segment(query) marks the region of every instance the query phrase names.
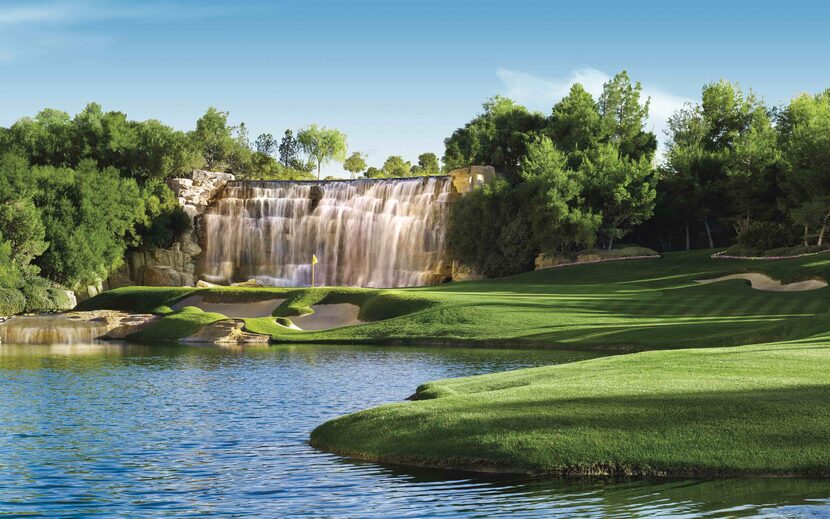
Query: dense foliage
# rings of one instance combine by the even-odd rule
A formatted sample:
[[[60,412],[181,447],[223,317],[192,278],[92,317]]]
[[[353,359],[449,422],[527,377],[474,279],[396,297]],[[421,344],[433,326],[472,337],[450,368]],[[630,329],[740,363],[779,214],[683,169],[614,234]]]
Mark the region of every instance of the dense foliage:
[[[579,84],[574,85],[567,96],[555,105],[549,118],[530,111],[508,99],[497,97],[484,103],[484,113],[447,138],[444,162],[448,168],[477,164],[492,164],[505,178],[479,194],[465,197],[455,204],[448,234],[450,246],[460,260],[482,274],[501,275],[529,270],[538,253],[554,255],[599,244],[610,249],[614,243],[652,215],[656,193],[656,177],[652,163],[656,147],[656,136],[644,130],[649,101],[640,102],[640,84],[633,84],[623,71],[607,83],[597,101]],[[495,212],[492,217],[482,217],[487,210]],[[498,206],[486,208],[485,201]]]
[[[446,139],[445,165],[452,168],[484,163],[494,165],[508,182],[473,197],[465,197],[455,206],[449,238],[451,248],[463,262],[487,275],[514,273],[518,267],[503,254],[509,228],[516,226],[511,215],[521,214],[530,218],[529,231],[514,233],[509,238],[525,256],[538,253],[559,254],[595,244],[608,248],[629,235],[644,245],[663,250],[734,245],[747,254],[798,246],[798,250],[820,250],[826,244],[830,209],[830,90],[815,96],[802,94],[785,107],[768,109],[753,93],[744,94],[737,85],[724,81],[704,85],[700,103],[686,105],[669,119],[665,155],[656,158],[656,135],[645,130],[649,101],[641,99],[641,88],[622,72],[605,84],[598,100],[577,83],[553,108],[550,117],[529,111],[507,99],[497,97],[484,103],[484,112]],[[500,218],[482,218],[475,208],[498,191],[502,203],[514,199],[517,207],[499,207]],[[511,198],[504,192],[513,189],[520,195]],[[526,269],[533,263],[523,260]]]
[[[102,281],[121,264],[129,247],[167,247],[192,224],[164,181],[197,168],[227,170],[241,178],[308,179],[313,165],[298,159],[299,144],[289,129],[279,145],[269,133],[259,137],[252,148],[245,125],[229,126],[227,113],[211,107],[196,123],[193,132],[181,132],[154,120],[132,122],[122,112],[105,112],[94,102],[73,117],[62,111],[45,109],[32,118],[23,118],[0,131],[0,315],[25,311],[46,311],[64,308],[70,303],[62,287],[76,288]]]

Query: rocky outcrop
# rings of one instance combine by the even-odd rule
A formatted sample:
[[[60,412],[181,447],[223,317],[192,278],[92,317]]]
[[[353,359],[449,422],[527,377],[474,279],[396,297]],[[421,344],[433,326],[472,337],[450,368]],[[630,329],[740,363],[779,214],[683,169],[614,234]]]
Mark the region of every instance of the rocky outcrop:
[[[187,337],[181,339],[181,342],[190,343],[233,344],[268,344],[270,337],[267,335],[251,333],[243,330],[244,326],[244,321],[240,319],[226,319],[211,323],[202,327],[199,331]]]
[[[493,181],[497,175],[495,169],[491,166],[470,166],[468,167],[456,169],[447,174],[452,177],[453,186],[456,192],[460,194],[465,194],[481,187],[485,184]]]
[[[98,286],[88,287],[85,294],[80,294],[80,299],[93,296],[107,289],[133,285],[158,286],[194,286],[196,282],[196,258],[201,252],[198,236],[199,219],[213,199],[228,183],[236,177],[228,173],[195,170],[189,178],[176,178],[168,180],[168,185],[176,196],[181,207],[191,220],[192,230],[179,238],[173,246],[167,249],[143,249],[127,252],[124,265]]]
[[[70,312],[64,315],[69,320],[85,321],[102,324],[105,329],[105,333],[99,338],[112,339],[122,339],[131,334],[140,331],[159,318],[152,314],[133,314],[111,310],[95,310],[93,311],[86,311]]]
[[[176,178],[168,180],[168,185],[177,198],[180,205],[191,220],[192,230],[179,237],[174,245],[167,249],[141,249],[128,252],[124,264],[106,280],[76,292],[79,302],[109,289],[133,285],[160,286],[197,286],[197,259],[202,252],[199,235],[201,217],[229,182],[235,179],[234,175],[227,173],[196,170],[187,178]],[[497,174],[492,166],[471,166],[451,171],[448,176],[452,177],[453,192],[449,201],[474,190],[495,179]],[[433,282],[442,282],[450,279],[459,280],[480,278],[480,276],[449,258],[437,262],[433,274]],[[319,201],[323,191],[319,190],[312,193],[312,204]]]

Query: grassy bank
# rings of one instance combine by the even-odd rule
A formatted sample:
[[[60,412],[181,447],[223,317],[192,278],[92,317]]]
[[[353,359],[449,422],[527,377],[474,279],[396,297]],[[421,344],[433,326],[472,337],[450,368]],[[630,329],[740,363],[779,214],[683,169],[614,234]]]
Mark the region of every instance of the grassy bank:
[[[247,301],[272,298],[286,299],[270,317],[246,319],[248,330],[269,334],[275,342],[343,342],[521,346],[642,352],[554,366],[430,383],[418,388],[415,401],[383,406],[329,421],[314,431],[311,442],[322,449],[370,460],[458,469],[569,475],[611,474],[670,475],[830,475],[830,301],[830,288],[800,292],[769,292],[752,289],[747,281],[735,280],[702,285],[694,281],[739,272],[758,272],[786,282],[817,278],[830,279],[830,254],[778,261],[718,260],[703,252],[669,254],[661,259],[623,261],[543,270],[509,278],[403,290],[332,288],[300,289],[254,288],[167,289],[134,287],[109,292],[84,303],[83,307],[145,311],[169,305],[196,292],[219,301]],[[308,313],[316,303],[356,303],[366,324],[314,332],[294,331],[278,325],[277,320]],[[202,322],[226,316],[185,310],[169,313],[135,340],[158,340],[193,332]]]
[[[325,450],[369,460],[456,469],[566,475],[799,475],[830,476],[830,339],[818,337],[808,340],[726,348],[648,352],[583,361],[570,364],[434,382],[418,387],[417,401],[388,405],[342,417],[320,426],[311,435],[312,444]]]
[[[761,272],[788,282],[816,277],[830,280],[830,254],[782,261],[741,261],[710,259],[710,251],[669,254],[661,259],[636,260],[550,269],[502,279],[465,282],[407,290],[383,290],[340,288],[294,289],[272,288],[171,288],[131,287],[110,291],[83,303],[81,309],[106,308],[146,312],[162,305],[172,306],[176,301],[197,292],[226,301],[287,298],[273,314],[289,318],[309,312],[313,304],[348,302],[361,306],[360,318],[369,322],[362,325],[322,331],[298,333],[273,324],[268,319],[248,320],[252,331],[267,331],[275,342],[336,342],[507,345],[544,347],[617,349],[621,351],[746,344],[807,337],[825,329],[830,289],[796,293],[765,292],[752,289],[747,282],[738,280],[702,285],[693,280],[738,272]]]

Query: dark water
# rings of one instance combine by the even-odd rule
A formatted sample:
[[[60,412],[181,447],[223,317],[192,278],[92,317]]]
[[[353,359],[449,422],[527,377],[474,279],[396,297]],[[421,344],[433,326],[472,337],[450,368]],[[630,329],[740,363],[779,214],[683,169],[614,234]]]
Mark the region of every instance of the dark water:
[[[357,463],[313,450],[306,444],[309,432],[325,420],[353,410],[405,398],[423,381],[574,360],[576,355],[558,352],[323,347],[276,347],[243,351],[200,347],[146,347],[109,344],[86,346],[0,346],[0,516],[95,516],[164,517],[195,516],[278,517],[289,516],[338,517],[532,516],[545,517],[830,517],[830,480],[752,479],[717,481],[565,481],[470,476]]]

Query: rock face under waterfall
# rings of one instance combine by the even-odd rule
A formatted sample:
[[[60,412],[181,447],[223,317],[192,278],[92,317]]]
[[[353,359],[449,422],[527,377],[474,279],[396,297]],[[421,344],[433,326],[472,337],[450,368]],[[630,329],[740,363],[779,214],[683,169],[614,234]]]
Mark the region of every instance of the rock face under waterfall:
[[[311,285],[311,262],[313,254],[319,261],[315,268],[315,284],[375,287],[402,287],[434,284],[450,278],[452,265],[447,256],[444,237],[447,221],[449,203],[456,194],[451,177],[420,177],[403,179],[364,179],[349,181],[305,182],[261,181],[229,182],[202,217],[200,223],[202,253],[198,269],[199,277],[210,282],[229,283],[253,278],[264,284],[291,286]]]
[[[321,261],[317,266],[315,283],[387,287],[432,284],[449,279],[467,279],[476,277],[448,257],[443,243],[449,204],[457,197],[480,187],[497,176],[491,166],[472,166],[455,170],[444,177],[419,177],[408,179],[364,179],[352,181],[296,182],[236,181],[231,174],[197,170],[188,178],[176,178],[168,181],[181,206],[191,219],[194,228],[168,249],[142,249],[128,252],[123,267],[111,275],[109,279],[78,294],[80,301],[107,289],[131,285],[170,286],[195,286],[200,279],[222,283],[258,279],[267,284],[302,285],[310,283],[309,257],[315,253]]]
[[[106,289],[132,285],[161,286],[194,286],[196,282],[196,269],[197,259],[201,252],[198,235],[199,219],[213,200],[229,181],[233,181],[235,177],[227,173],[195,170],[189,178],[175,178],[168,181],[168,185],[174,193],[180,205],[191,220],[192,230],[179,238],[173,246],[167,249],[141,249],[128,252],[123,266],[115,272],[110,277],[101,287],[88,287],[89,296]]]

